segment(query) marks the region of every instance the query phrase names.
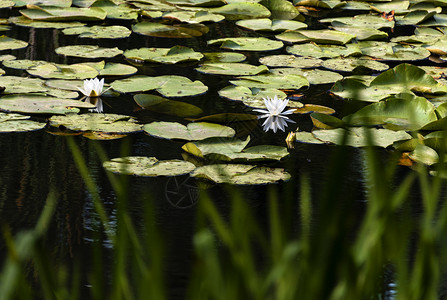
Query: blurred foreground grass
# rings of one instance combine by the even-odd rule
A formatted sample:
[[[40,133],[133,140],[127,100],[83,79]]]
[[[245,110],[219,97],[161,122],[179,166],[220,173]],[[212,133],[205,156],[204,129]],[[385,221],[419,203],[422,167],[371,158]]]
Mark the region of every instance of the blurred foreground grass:
[[[231,208],[228,216],[220,214],[212,199],[203,192],[199,200],[197,228],[193,240],[196,254],[185,299],[272,299],[279,300],[302,299],[444,299],[447,250],[447,207],[444,203],[442,179],[428,176],[423,168],[400,179],[398,185],[392,184],[396,176],[395,159],[385,163],[376,156],[375,148],[365,149],[365,184],[366,188],[365,211],[357,226],[357,232],[352,232],[352,212],[348,209],[356,199],[343,190],[345,180],[349,175],[346,166],[349,159],[343,146],[336,150],[327,172],[327,181],[322,184],[320,198],[313,199],[308,177],[304,174],[300,179],[300,198],[294,199],[280,194],[274,185],[270,187],[267,228],[260,225],[250,206],[236,190],[228,189],[231,199]],[[163,263],[163,241],[157,228],[151,201],[145,201],[144,232],[137,231],[129,214],[127,194],[128,185],[125,178],[107,174],[117,196],[117,230],[112,230],[96,185],[91,179],[87,166],[74,140],[69,137],[68,141],[78,168],[93,199],[96,211],[102,221],[92,255],[92,270],[88,277],[91,299],[170,299],[165,281],[165,267]],[[0,274],[0,299],[83,299],[80,292],[83,284],[79,269],[67,274],[67,269],[53,264],[42,242],[56,206],[57,190],[48,195],[47,203],[35,228],[13,236],[7,228],[3,228],[3,238],[9,251]],[[415,223],[405,204],[411,190],[416,185],[420,188],[422,212]],[[101,253],[101,236],[105,236],[111,243],[113,265],[108,265]],[[107,159],[100,146],[95,148],[102,161]],[[299,203],[297,212],[283,203]],[[391,278],[392,288],[384,286],[385,278]],[[28,271],[30,264],[33,270],[31,276]],[[291,229],[291,223],[298,225]]]

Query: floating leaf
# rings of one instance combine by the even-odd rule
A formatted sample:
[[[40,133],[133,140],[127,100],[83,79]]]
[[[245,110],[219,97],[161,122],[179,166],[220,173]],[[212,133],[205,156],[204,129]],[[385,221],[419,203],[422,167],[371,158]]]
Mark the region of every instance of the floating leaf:
[[[269,71],[267,67],[263,65],[259,66],[249,65],[251,64],[237,63],[207,63],[199,65],[201,66],[195,69],[198,70],[196,71],[207,74],[230,75],[256,75],[262,73]]]
[[[80,79],[95,78],[99,73],[96,69],[86,64],[76,64],[68,65],[48,63],[44,64],[37,65],[26,70],[30,75],[38,76],[44,78],[71,79]]]
[[[331,129],[335,128],[344,127],[345,126],[345,122],[333,116],[326,114],[317,112],[313,112],[310,116],[313,124],[316,128],[325,129]]]
[[[193,24],[201,23],[206,22],[219,22],[225,19],[226,18],[222,15],[212,13],[207,11],[201,10],[199,11],[176,11],[165,13],[164,13],[162,17],[165,18],[179,20],[177,21]]]
[[[325,142],[333,143],[342,146],[344,137],[347,135],[346,145],[354,147],[377,146],[386,148],[397,141],[411,139],[411,135],[410,135],[404,131],[394,131],[386,129],[356,127],[354,128],[346,129],[340,128],[324,130],[315,130],[312,132],[315,137]],[[370,135],[372,144],[368,138]]]
[[[275,20],[290,20],[303,21],[304,17],[300,15],[299,10],[295,7],[291,1],[285,0],[261,0],[259,3],[266,7],[271,13],[270,19]],[[253,1],[256,2],[258,1]]]
[[[129,133],[142,131],[142,125],[137,124],[136,120],[129,116],[113,114],[106,114],[88,113],[79,115],[73,114],[62,116],[54,116],[50,118],[49,123],[52,126],[56,127],[63,126],[72,131],[94,131],[98,132],[121,133]]]
[[[169,25],[157,23],[149,22],[141,22],[132,26],[132,31],[144,35],[157,37],[176,38],[188,38],[201,36],[208,31],[208,27],[200,24],[180,25]]]
[[[85,25],[84,23],[76,22],[60,22],[34,21],[32,20],[23,16],[20,16],[16,17],[10,17],[8,20],[9,22],[14,24],[18,26],[28,27],[39,28],[52,28],[59,29],[84,26]]]
[[[24,48],[28,46],[28,44],[27,42],[11,38],[3,35],[4,36],[0,36],[0,51],[5,50],[11,50]]]
[[[356,44],[338,45],[318,45],[314,43],[306,43],[304,44],[300,44],[287,47],[286,50],[288,53],[300,56],[308,57],[321,58],[336,58],[341,56],[345,57],[352,56],[358,56],[362,55],[360,48]]]
[[[39,130],[45,127],[46,123],[39,122],[28,120],[31,117],[27,116],[18,114],[6,113],[0,112],[0,132],[4,133],[7,132],[26,132],[30,131]]]
[[[302,6],[306,6],[319,8],[332,9],[338,8],[344,6],[346,3],[346,1],[334,0],[295,0],[293,5]]]
[[[66,7],[67,8],[49,7],[36,7],[36,8],[20,10],[20,13],[26,17],[33,20],[46,21],[99,21],[104,20],[107,14],[105,11],[99,8],[93,8],[95,7],[88,8]]]
[[[278,68],[270,70],[270,73],[283,76],[286,75],[297,75],[304,76],[308,80],[310,85],[320,84],[324,84],[333,83],[343,78],[343,76],[335,72],[325,70],[315,69],[310,69],[288,68]]]
[[[125,38],[130,36],[131,32],[127,27],[115,25],[117,26],[99,26],[85,27],[87,26],[80,27],[68,28],[63,30],[63,33],[67,35],[79,35],[80,38],[105,39],[112,39]]]
[[[320,105],[312,104],[304,104],[304,106],[296,109],[293,113],[300,114],[319,113],[328,115],[336,113],[335,112],[335,110],[329,107],[324,106]]]
[[[437,152],[433,149],[427,146],[422,144],[418,144],[414,150],[409,154],[409,158],[414,161],[420,163],[422,163],[426,165],[432,165],[438,162],[439,160],[439,156]]]
[[[75,107],[84,108],[94,108],[95,106],[89,103],[75,100],[45,96],[27,95],[10,95],[8,96],[4,96],[0,98],[0,110],[10,112],[14,112],[34,114],[36,113],[43,114],[64,114],[72,112],[76,113],[80,111]]]
[[[245,55],[241,53],[231,52],[218,52],[216,53],[201,53],[203,54],[205,58],[203,62],[204,63],[233,63],[245,61],[246,57]]]
[[[230,138],[232,137],[224,138],[223,137],[209,138],[201,141],[193,142],[189,142],[182,146],[183,150],[195,156],[203,158],[209,154],[213,154],[236,153],[241,152],[246,147],[250,140],[249,135],[246,140],[240,140],[236,138]]]
[[[236,22],[236,25],[248,29],[256,31],[273,31],[271,32],[290,30],[296,30],[306,28],[307,24],[301,22],[290,20],[273,20],[266,18],[262,19],[258,19],[240,20]]]
[[[118,55],[123,54],[123,51],[117,48],[104,48],[94,45],[76,45],[72,46],[65,46],[54,49],[56,53],[62,55],[67,56],[87,58],[109,58],[114,57]]]
[[[232,128],[225,126],[217,124],[202,122],[194,123],[190,123],[186,126],[179,123],[171,122],[152,122],[154,123],[147,124],[143,126],[144,131],[153,136],[169,139],[197,140],[201,140],[212,137],[230,137],[234,136],[235,132]]]
[[[250,76],[244,76],[238,77],[238,80],[234,80],[230,81],[233,85],[243,86],[251,88],[260,88],[291,89],[299,89],[303,87],[308,87],[309,83],[307,79],[303,76],[297,75],[282,75],[284,76],[270,74],[262,75]]]
[[[314,68],[320,66],[323,61],[317,58],[305,57],[298,57],[294,55],[272,55],[270,56],[266,56],[259,59],[260,63],[261,63],[270,67],[282,67],[303,68]]]
[[[194,177],[204,178],[219,183],[229,183],[239,185],[255,185],[273,183],[279,181],[286,181],[292,176],[283,169],[279,168],[258,167],[251,165],[223,164],[214,164],[200,167],[194,170],[190,175]]]
[[[316,43],[329,44],[333,44],[342,45],[346,44],[356,37],[355,35],[333,30],[323,29],[321,30],[302,30],[290,31],[277,35],[276,38],[284,41],[291,42],[307,42],[311,41]]]
[[[99,75],[102,76],[122,76],[135,74],[138,70],[138,69],[132,66],[118,63],[107,63],[104,67],[104,68],[99,70]]]
[[[283,47],[283,43],[280,41],[276,41],[269,39],[261,37],[257,38],[247,37],[240,37],[236,38],[225,38],[209,40],[208,45],[221,44],[221,48],[240,51],[268,51],[277,50]]]
[[[22,69],[25,70],[35,66],[43,64],[47,64],[47,62],[46,61],[36,60],[28,60],[26,59],[22,60],[18,60],[15,59],[11,60],[7,60],[3,61],[3,65],[8,68],[18,69]]]
[[[218,92],[220,96],[228,99],[237,101],[241,101],[247,106],[257,108],[265,108],[264,98],[273,98],[276,96],[282,99],[286,98],[287,95],[283,92],[277,89],[267,89],[251,88],[243,86],[227,86]]]
[[[366,14],[368,15],[357,15],[353,17],[344,17],[330,18],[320,19],[320,22],[323,23],[329,22],[336,26],[347,26],[365,28],[372,28],[376,29],[389,28],[393,28],[395,23],[394,21],[389,21],[382,17],[378,15]]]
[[[367,28],[354,27],[346,26],[334,26],[333,29],[342,32],[353,35],[357,38],[356,39],[360,41],[365,40],[373,40],[384,39],[388,38],[388,34],[385,32],[378,29],[365,27]]]
[[[270,16],[271,12],[264,6],[258,3],[242,2],[232,3],[215,8],[211,8],[210,12],[218,14],[224,15],[227,20],[236,20],[258,18],[266,18]]]
[[[31,93],[44,92],[48,89],[44,85],[44,81],[40,79],[36,78],[30,78],[14,76],[0,76],[0,86],[7,88],[3,92],[4,94],[19,93]]]
[[[204,56],[199,52],[194,51],[192,48],[181,46],[175,46],[171,48],[149,48],[129,49],[124,52],[124,56],[129,59],[143,60],[147,62],[152,62],[169,64],[173,64],[182,62],[193,61],[197,61],[201,60]]]
[[[194,164],[186,161],[176,160],[168,160],[160,161],[154,157],[132,156],[127,156],[129,157],[115,158],[103,163],[103,167],[110,172],[127,175],[145,176],[149,177],[164,176],[177,176],[187,174],[194,170],[195,168]]]
[[[198,115],[203,113],[202,109],[194,105],[187,103],[179,101],[169,100],[165,98],[159,96],[146,94],[138,94],[134,96],[135,102],[144,109],[160,113],[178,116],[179,117],[189,117]]]
[[[347,58],[335,58],[326,60],[322,64],[323,67],[333,71],[350,72],[355,72],[359,73],[371,71],[384,71],[389,69],[388,65],[371,59],[363,58],[356,58],[351,57]]]

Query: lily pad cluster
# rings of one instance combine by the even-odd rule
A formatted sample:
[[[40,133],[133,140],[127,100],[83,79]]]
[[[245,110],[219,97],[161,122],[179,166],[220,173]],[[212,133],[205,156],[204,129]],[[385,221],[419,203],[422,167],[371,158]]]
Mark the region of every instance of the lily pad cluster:
[[[181,147],[185,159],[159,160],[153,157],[135,156],[113,159],[103,165],[110,171],[141,176],[176,176],[185,175],[221,183],[246,184],[261,184],[290,179],[290,174],[278,165],[289,155],[285,145],[260,145],[252,139],[257,117],[252,108],[265,109],[265,98],[289,98],[288,107],[295,109],[294,121],[313,122],[313,132],[295,131],[296,140],[311,143],[342,144],[360,147],[372,144],[381,147],[389,147],[405,153],[410,161],[430,165],[439,164],[445,138],[442,133],[447,119],[447,83],[442,65],[447,58],[446,34],[447,20],[447,1],[409,1],[271,0],[267,1],[181,0],[97,0],[59,1],[14,0],[2,2],[1,7],[13,10],[15,14],[8,19],[9,25],[30,28],[51,28],[56,33],[73,36],[74,44],[54,44],[54,61],[31,59],[32,55],[22,53],[40,41],[26,41],[4,35],[0,37],[0,51],[18,51],[18,57],[5,56],[0,59],[4,69],[0,78],[0,110],[7,115],[0,118],[0,124],[16,128],[35,130],[48,126],[53,131],[80,133],[90,138],[115,138],[130,134],[146,134],[148,139],[163,138],[174,147]],[[125,115],[111,105],[106,113],[99,113],[101,100],[78,94],[84,79],[105,78],[105,87],[110,89],[102,95],[133,99],[137,113]],[[333,108],[313,103],[315,96],[308,93],[315,85],[322,85],[338,104],[342,101],[360,103],[358,110],[345,115]],[[44,121],[34,122],[27,118],[37,115]],[[406,36],[396,34],[399,30],[409,32]]]

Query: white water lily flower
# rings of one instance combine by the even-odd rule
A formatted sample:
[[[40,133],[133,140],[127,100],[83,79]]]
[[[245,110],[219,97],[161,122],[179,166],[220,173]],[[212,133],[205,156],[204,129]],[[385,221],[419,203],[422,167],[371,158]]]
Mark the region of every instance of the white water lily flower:
[[[84,88],[78,88],[85,96],[90,97],[98,97],[104,93],[107,90],[103,91],[104,82],[104,78],[103,77],[100,81],[98,78],[88,79],[84,80]]]
[[[292,109],[285,111],[283,111],[287,105],[289,100],[287,99],[281,100],[275,95],[274,99],[268,98],[263,98],[267,110],[261,109],[255,109],[253,110],[264,114],[257,118],[267,118],[262,125],[265,132],[271,129],[275,132],[279,129],[285,132],[285,127],[287,127],[287,122],[295,123],[294,121],[289,119],[286,115],[292,114],[296,109]]]

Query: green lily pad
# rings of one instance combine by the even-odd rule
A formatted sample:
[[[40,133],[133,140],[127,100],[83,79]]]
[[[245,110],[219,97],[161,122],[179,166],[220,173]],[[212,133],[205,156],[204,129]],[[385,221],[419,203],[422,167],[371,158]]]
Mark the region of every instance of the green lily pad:
[[[247,37],[238,37],[236,38],[225,38],[209,40],[208,43],[210,45],[221,44],[221,48],[240,51],[268,51],[277,50],[283,47],[283,43],[280,41],[276,41],[262,37],[257,38]]]
[[[439,83],[422,69],[409,64],[400,64],[394,68],[386,71],[379,75],[367,85],[355,79],[351,79],[347,78],[335,83],[331,90],[332,93],[343,98],[360,100],[365,101],[376,102],[389,96],[395,94],[412,92],[416,92],[430,94],[445,94],[447,91],[447,87]]]
[[[75,100],[45,96],[29,95],[8,95],[0,98],[0,110],[11,112],[16,112],[30,114],[64,114],[73,112],[77,113],[80,110],[76,107],[83,108],[94,108],[95,106],[89,103]]]
[[[314,127],[322,129],[331,129],[336,128],[345,127],[346,123],[341,120],[335,117],[328,114],[317,112],[312,112],[310,116]]]
[[[346,17],[326,18],[318,20],[322,23],[330,23],[334,26],[347,26],[365,28],[372,28],[376,29],[389,28],[393,28],[395,23],[394,21],[389,21],[385,19],[378,15],[366,14],[368,15],[357,15],[353,17]]]
[[[297,142],[309,144],[324,144],[326,143],[314,137],[312,133],[310,132],[300,131],[295,133],[295,141]]]
[[[57,54],[67,56],[87,58],[111,58],[123,54],[123,51],[117,48],[118,47],[112,48],[104,48],[94,45],[75,45],[73,46],[65,46],[56,48],[55,51]]]
[[[439,162],[439,156],[437,152],[433,149],[427,146],[422,144],[418,144],[414,150],[410,153],[409,154],[409,158],[414,161],[420,163],[427,165],[432,165],[438,162]]]
[[[231,137],[235,135],[235,131],[231,128],[226,126],[206,122],[190,123],[186,126],[179,123],[171,122],[152,122],[154,123],[147,124],[143,126],[144,131],[152,136],[169,139],[197,140],[201,140],[206,139],[212,137]]]
[[[322,130],[314,130],[312,133],[317,139],[339,145],[342,145],[344,136],[347,135],[347,139],[345,145],[356,147],[377,146],[385,148],[397,141],[411,139],[411,135],[410,135],[404,131],[394,131],[387,129],[366,128],[360,127],[355,127],[348,130],[341,128]],[[369,143],[368,136],[369,134],[371,137],[372,145]]]
[[[211,138],[195,142],[189,142],[183,145],[182,148],[185,151],[195,156],[203,158],[207,155],[212,154],[237,153],[242,151],[248,144],[250,140],[249,135],[246,140],[240,140],[236,138],[229,137],[225,138],[221,137]]]
[[[261,73],[268,72],[268,68],[264,65],[256,66],[248,64],[242,63],[206,63],[199,66],[201,67],[196,68],[197,71],[203,73],[207,74],[228,75],[256,75]]]
[[[308,80],[310,85],[323,84],[333,83],[343,78],[343,76],[338,73],[330,71],[317,69],[310,69],[288,68],[277,68],[270,70],[270,73],[283,76],[286,75],[297,75],[304,76]]]
[[[208,9],[210,12],[223,15],[228,20],[240,20],[244,19],[265,18],[270,17],[271,13],[266,7],[258,3],[244,2],[239,2],[237,3],[232,3],[215,8]]]
[[[1,36],[0,37],[0,51],[5,50],[9,50],[20,49],[24,48],[28,46],[28,44],[27,42],[15,39],[3,35]]]
[[[44,92],[48,89],[44,85],[44,81],[40,79],[36,78],[28,78],[16,76],[0,76],[0,86],[7,88],[3,92],[4,94],[21,93],[33,93]]]
[[[289,42],[312,42],[324,44],[332,44],[343,45],[348,43],[357,36],[350,34],[334,30],[322,29],[320,30],[303,30],[289,31],[276,35],[277,39]]]
[[[363,54],[357,44],[337,45],[318,45],[314,43],[306,43],[304,44],[299,44],[287,47],[286,51],[291,54],[305,57],[324,58],[337,58],[341,56],[345,57],[352,56],[359,56]]]
[[[25,132],[39,130],[45,127],[47,123],[38,122],[29,120],[30,116],[21,115],[21,114],[6,113],[0,112],[0,132],[4,133],[7,132]]]
[[[393,1],[378,3],[373,3],[371,7],[374,11],[381,13],[385,12],[387,13],[393,10],[394,10],[396,14],[398,14],[407,13],[410,5],[410,1],[406,0],[402,0],[400,1]]]
[[[405,26],[412,25],[416,25],[428,20],[432,17],[436,15],[436,11],[430,11],[430,12],[423,10],[416,10],[418,11],[413,11],[408,13],[403,16],[398,16],[396,17],[396,21],[397,25]]]
[[[20,13],[24,16],[32,20],[45,21],[100,21],[104,20],[107,14],[105,11],[99,8],[86,8],[68,7],[64,8],[52,7],[33,7],[32,9],[28,9],[20,10]]]
[[[172,25],[163,24],[150,22],[141,22],[132,26],[132,31],[136,33],[144,35],[157,37],[176,38],[185,38],[198,37],[208,32],[208,27],[201,24]]]
[[[140,9],[130,5],[126,2],[122,2],[118,1],[116,3],[112,1],[104,0],[102,1],[96,1],[91,7],[97,7],[105,11],[107,14],[106,19],[131,20],[136,20],[139,15]]]
[[[278,89],[299,89],[303,87],[308,87],[309,83],[307,79],[303,76],[297,75],[288,75],[260,74],[262,75],[248,76],[244,76],[238,77],[238,80],[233,80],[229,82],[233,84],[239,86],[243,86],[251,88],[260,88],[269,89],[273,88]]]
[[[196,6],[203,7],[214,7],[223,5],[227,3],[226,1],[222,0],[170,0],[166,2],[175,5],[182,5],[188,7],[198,7]]]
[[[142,125],[138,124],[135,119],[134,119],[129,116],[114,114],[106,114],[89,113],[80,115],[74,114],[63,116],[52,116],[49,120],[49,125],[56,127],[63,126],[68,129],[74,131],[89,131],[115,133],[130,133],[142,131]]]
[[[147,110],[153,111],[159,113],[177,116],[180,117],[187,117],[196,116],[203,113],[202,109],[194,105],[180,101],[170,100],[159,96],[147,94],[138,94],[134,96],[135,102],[141,107]]]
[[[394,130],[417,130],[429,123],[437,120],[437,116],[433,105],[426,99],[422,97],[418,97],[411,94],[400,94],[391,96],[380,102],[371,104],[363,108],[351,115],[347,116],[342,120],[347,121],[348,119],[351,125],[359,125],[363,126],[378,125],[382,125],[386,128]]]
[[[12,60],[6,60],[2,62],[4,66],[8,68],[19,69],[25,70],[42,64],[46,64],[49,62],[38,60],[27,60],[29,59],[19,60],[14,59]]]
[[[62,7],[60,8],[66,7],[70,7],[72,3],[72,1],[60,0],[15,0],[16,4],[16,6],[26,6],[24,5],[32,6],[36,6],[41,5],[39,6],[43,6]]]
[[[294,0],[294,5],[299,6],[306,6],[320,8],[329,9],[333,9],[341,7],[345,5],[347,1],[333,0]]]
[[[388,38],[388,34],[385,32],[378,29],[365,27],[367,28],[354,27],[346,26],[334,26],[333,28],[338,31],[353,35],[355,36],[357,40],[361,41],[364,40],[373,40],[384,39]]]
[[[69,79],[83,79],[94,78],[98,76],[99,72],[94,68],[86,64],[76,64],[68,65],[48,63],[46,64],[41,64],[27,69],[27,72],[32,75],[44,78]]]
[[[138,70],[138,69],[132,66],[124,64],[116,63],[106,63],[106,64],[103,69],[99,69],[99,75],[102,76],[122,76],[131,75],[135,74]]]
[[[371,59],[363,58],[357,58],[349,57],[347,58],[337,58],[329,59],[323,62],[322,65],[325,68],[333,71],[350,72],[354,72],[359,73],[373,71],[384,71],[389,69],[388,65]]]
[[[246,57],[245,55],[241,53],[231,52],[216,52],[214,53],[201,53],[205,56],[204,57],[203,63],[233,63],[245,61]]]
[[[111,85],[113,89],[122,93],[139,92],[153,90],[157,91],[165,97],[180,97],[197,95],[205,93],[208,89],[201,81],[192,81],[185,77],[174,75],[158,76],[154,77],[139,75],[128,78],[114,81]]]
[[[270,56],[266,56],[259,59],[260,63],[261,63],[270,67],[281,67],[302,68],[314,68],[320,66],[323,61],[321,59],[309,57],[298,57],[294,55],[272,55]]]
[[[289,30],[297,30],[307,28],[307,24],[298,21],[288,20],[273,20],[266,18],[261,19],[256,19],[240,20],[236,22],[236,25],[248,29],[256,31],[269,31],[273,32]]]
[[[285,93],[277,89],[267,89],[251,88],[243,86],[226,86],[217,93],[222,97],[236,101],[242,101],[246,106],[256,108],[265,109],[264,98],[273,98],[276,96],[282,99],[286,98],[287,96]]]
[[[87,26],[80,27],[76,27],[64,29],[62,32],[67,35],[79,35],[80,38],[105,39],[112,39],[125,38],[130,36],[131,32],[127,27],[115,25],[117,26],[99,26],[85,27]]]
[[[61,29],[65,28],[76,27],[85,26],[85,24],[84,23],[76,22],[59,22],[35,21],[30,19],[23,16],[19,16],[15,17],[10,17],[8,20],[9,22],[14,24],[18,26],[26,27],[39,28],[50,28]]]
[[[0,8],[6,8],[15,6],[15,2],[11,0],[5,0],[1,2],[0,3]]]
[[[291,176],[284,169],[278,168],[259,167],[251,165],[225,164],[214,164],[212,165],[203,166],[194,170],[190,175],[193,177],[204,178],[217,183],[227,183],[239,185],[254,185],[267,184],[276,182],[289,180]]]
[[[208,22],[219,22],[225,19],[223,15],[211,13],[211,12],[203,10],[197,11],[176,11],[165,13],[163,14],[162,18],[173,19],[182,22],[193,24]]]
[[[425,48],[420,46],[400,45],[395,43],[391,43],[372,41],[363,41],[358,43],[358,45],[361,49],[362,53],[367,56],[373,57],[379,60],[394,61],[409,61],[424,60],[430,56],[430,52]]]
[[[287,20],[304,21],[304,17],[300,15],[299,10],[295,7],[291,1],[285,0],[261,0],[259,3],[265,7],[271,12],[270,19],[275,20]],[[258,1],[253,1],[256,2]]]
[[[148,177],[165,176],[177,176],[187,174],[194,170],[195,168],[194,164],[186,161],[176,160],[168,160],[160,161],[154,157],[132,156],[127,156],[129,157],[115,158],[103,163],[103,167],[110,172],[127,175],[144,176]]]
[[[144,60],[142,61],[170,64],[181,63],[179,62],[197,61],[201,60],[204,56],[199,52],[194,51],[192,48],[181,46],[175,46],[171,48],[149,48],[129,49],[124,52],[124,56],[129,59]]]

